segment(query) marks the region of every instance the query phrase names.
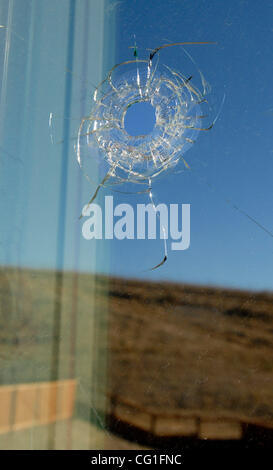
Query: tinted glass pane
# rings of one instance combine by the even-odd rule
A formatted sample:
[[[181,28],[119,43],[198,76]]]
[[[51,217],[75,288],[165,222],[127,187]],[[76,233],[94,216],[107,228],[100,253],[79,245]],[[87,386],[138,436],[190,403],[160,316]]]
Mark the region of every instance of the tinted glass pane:
[[[199,447],[208,441],[229,443],[271,442],[273,425],[272,392],[272,189],[271,103],[272,62],[271,57],[272,5],[252,2],[182,1],[107,0],[0,0],[0,199],[1,221],[0,246],[0,449],[87,449],[174,448],[179,444]]]

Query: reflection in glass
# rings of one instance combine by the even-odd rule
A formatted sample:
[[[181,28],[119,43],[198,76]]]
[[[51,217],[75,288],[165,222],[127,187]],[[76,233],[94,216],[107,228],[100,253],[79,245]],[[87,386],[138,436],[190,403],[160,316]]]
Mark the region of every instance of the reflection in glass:
[[[0,449],[120,449],[196,447],[208,444],[243,445],[273,443],[272,374],[273,299],[272,294],[272,203],[271,112],[268,100],[272,86],[271,33],[270,12],[251,2],[231,2],[226,7],[213,0],[208,7],[200,0],[195,4],[176,1],[143,2],[96,0],[46,0],[0,0],[0,199],[1,221],[0,248]],[[170,250],[167,261],[156,270],[144,271],[147,267],[155,265],[162,251],[162,240],[84,240],[80,214],[101,181],[100,165],[91,164],[91,182],[86,180],[78,164],[75,149],[80,122],[90,115],[94,90],[116,63],[135,57],[148,57],[157,45],[188,40],[218,42],[215,46],[186,49],[211,85],[212,97],[218,104],[226,93],[226,99],[214,128],[189,149],[182,173],[171,172],[155,184],[153,193],[156,203],[191,204],[191,246],[182,252]],[[136,113],[132,104],[125,117],[125,128],[131,136],[154,132],[154,114],[142,109]],[[105,196],[113,194],[115,204],[147,204],[147,194],[125,194],[107,186],[98,191],[96,201],[103,209]],[[158,51],[161,61],[174,70],[181,69],[188,78],[191,73],[180,48]],[[49,129],[50,116],[55,116]]]

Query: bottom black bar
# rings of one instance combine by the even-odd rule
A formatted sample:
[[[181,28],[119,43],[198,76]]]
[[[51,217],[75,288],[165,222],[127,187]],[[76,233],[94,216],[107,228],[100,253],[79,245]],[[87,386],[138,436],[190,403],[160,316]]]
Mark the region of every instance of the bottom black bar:
[[[33,462],[35,469],[42,462],[44,467],[57,464],[80,465],[80,468],[91,468],[97,466],[126,469],[134,466],[149,465],[159,465],[163,467],[167,466],[190,468],[194,465],[199,464],[209,464],[211,468],[220,468],[221,464],[228,465],[233,465],[242,462],[244,465],[258,463],[260,468],[263,468],[263,463],[266,464],[272,460],[272,449],[264,447],[258,448],[250,445],[244,448],[240,447],[233,447],[232,450],[224,445],[215,445],[205,449],[191,450],[182,448],[173,452],[169,452],[157,450],[130,450],[126,451],[108,450],[58,451],[59,450],[39,451],[2,451],[2,457],[7,457],[10,463],[14,463],[18,462],[20,466],[25,465],[29,468]]]

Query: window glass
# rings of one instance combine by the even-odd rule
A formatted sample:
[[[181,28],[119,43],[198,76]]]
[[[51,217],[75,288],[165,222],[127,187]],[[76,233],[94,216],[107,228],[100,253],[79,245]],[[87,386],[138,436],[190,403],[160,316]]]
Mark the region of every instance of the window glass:
[[[0,199],[1,221],[0,246],[0,449],[109,449],[162,448],[188,442],[195,446],[207,441],[265,442],[272,439],[273,420],[272,395],[272,265],[272,229],[271,61],[272,9],[269,1],[262,7],[254,2],[182,1],[107,0],[0,0]]]

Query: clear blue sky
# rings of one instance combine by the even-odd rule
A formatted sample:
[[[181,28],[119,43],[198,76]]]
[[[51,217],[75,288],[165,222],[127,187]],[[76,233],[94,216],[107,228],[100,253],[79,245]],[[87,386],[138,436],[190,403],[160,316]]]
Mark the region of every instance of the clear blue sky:
[[[191,248],[184,252],[169,252],[168,262],[160,269],[149,274],[150,279],[159,278],[201,283],[218,284],[249,288],[273,289],[273,239],[240,213],[231,207],[226,200],[231,200],[273,232],[272,187],[273,163],[272,126],[273,122],[272,101],[272,77],[273,73],[272,50],[273,29],[272,24],[273,3],[268,1],[261,4],[250,1],[175,1],[149,1],[138,0],[121,2],[118,8],[117,23],[117,62],[129,55],[127,46],[132,44],[134,34],[140,48],[152,48],[168,41],[217,41],[217,46],[193,46],[187,48],[212,87],[211,99],[217,101],[224,92],[226,99],[218,121],[210,133],[200,135],[196,143],[184,157],[193,168],[192,174],[171,175],[159,181],[155,191],[157,200],[166,203],[180,202],[191,203]],[[160,242],[122,242],[114,242],[113,259],[114,273],[135,276],[142,266],[152,265],[161,259],[162,247]],[[176,48],[166,50],[164,61],[183,72],[183,56]]]
[[[155,47],[167,42],[194,41],[217,41],[216,46],[192,46],[187,48],[211,86],[211,100],[216,110],[224,93],[226,99],[215,127],[208,133],[199,135],[197,142],[185,156],[193,171],[180,174],[171,174],[159,180],[154,189],[156,202],[191,204],[191,245],[189,250],[182,252],[169,252],[168,262],[158,270],[151,272],[144,271],[161,260],[163,251],[162,240],[148,241],[131,240],[93,243],[81,239],[81,226],[76,216],[77,210],[95,188],[79,182],[82,177],[74,160],[69,162],[68,177],[70,184],[66,200],[64,267],[69,269],[94,270],[94,255],[98,258],[97,269],[121,276],[172,280],[184,282],[229,286],[262,290],[273,288],[273,239],[245,216],[232,207],[232,202],[273,232],[272,189],[273,162],[272,129],[273,116],[272,93],[273,64],[272,59],[272,22],[273,2],[202,0],[192,2],[181,0],[125,0],[107,5],[104,50],[99,50],[101,30],[98,22],[89,29],[90,46],[82,62],[88,65],[85,75],[92,82],[99,80],[98,57],[104,53],[104,69],[110,68],[114,63],[130,58],[135,35],[141,58],[145,56],[145,49]],[[56,263],[58,217],[56,196],[60,190],[60,149],[52,151],[46,140],[48,111],[54,108],[58,97],[58,78],[67,66],[67,56],[62,57],[62,36],[54,21],[61,16],[64,7],[66,17],[69,0],[61,0],[58,5],[50,0],[48,10],[43,12],[51,27],[44,37],[45,59],[36,57],[36,61],[44,61],[59,60],[59,68],[52,65],[52,77],[42,79],[37,70],[38,62],[29,65],[39,77],[36,87],[37,102],[30,96],[30,106],[43,106],[39,121],[34,123],[34,136],[31,131],[29,106],[25,105],[28,126],[22,130],[22,115],[20,122],[24,142],[26,131],[29,137],[37,140],[27,169],[27,147],[20,152],[24,164],[9,161],[6,181],[3,185],[8,203],[1,204],[2,220],[7,220],[2,238],[1,258],[2,262],[40,267],[54,267]],[[183,72],[183,55],[178,48],[164,51],[164,63]],[[21,175],[20,164],[32,182],[30,195],[26,196],[24,184],[18,189],[11,175],[14,167]],[[7,153],[16,154],[13,123],[7,122],[8,130],[0,143]],[[18,239],[14,238],[13,247],[8,247],[7,241],[14,232],[14,221],[10,222],[10,212],[15,208],[21,215]],[[149,202],[143,195],[122,195],[114,193],[115,203],[127,202],[134,205],[138,202]],[[76,57],[72,65],[77,75],[82,76],[83,70],[77,63],[84,50],[76,45]],[[76,37],[83,29],[84,11],[78,14],[76,9]],[[24,225],[25,204],[18,205],[19,198],[28,201],[27,220]],[[109,188],[102,191],[98,200],[102,203],[105,195],[112,194]],[[86,82],[79,80],[79,90],[86,90]],[[70,121],[69,135],[73,134],[74,121]],[[17,116],[15,101],[10,98],[14,108],[13,116]],[[74,202],[81,186],[81,200]],[[87,2],[78,2],[83,10]],[[36,4],[46,9],[38,0]],[[60,10],[56,16],[55,8]]]

